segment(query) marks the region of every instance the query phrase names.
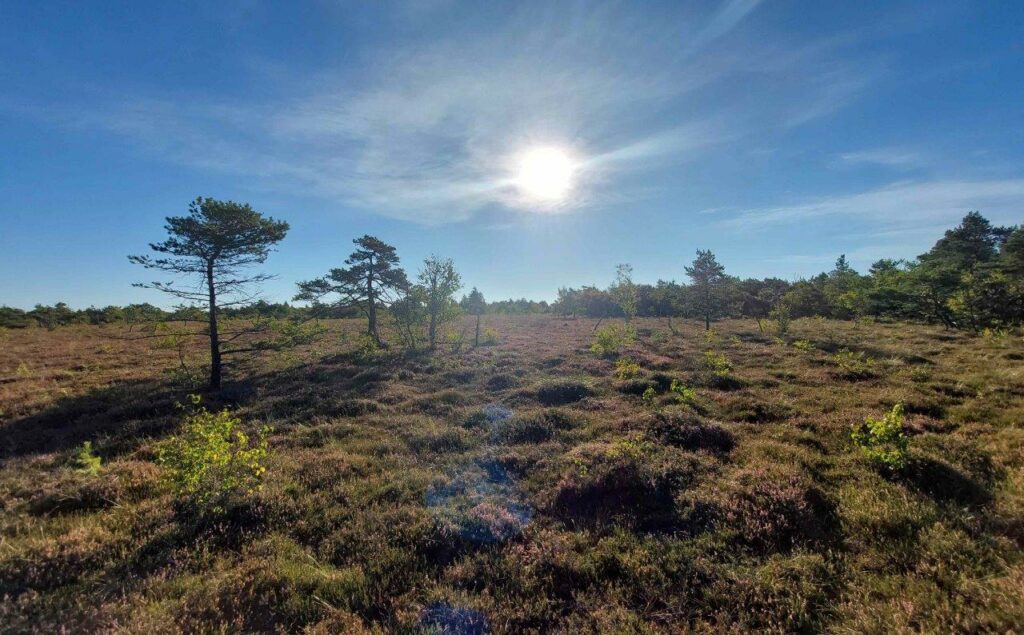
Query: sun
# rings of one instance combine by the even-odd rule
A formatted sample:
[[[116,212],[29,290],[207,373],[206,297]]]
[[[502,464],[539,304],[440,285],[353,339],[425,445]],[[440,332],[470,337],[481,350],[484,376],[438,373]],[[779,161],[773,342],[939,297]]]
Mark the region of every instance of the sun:
[[[572,189],[576,168],[572,159],[567,152],[559,148],[549,146],[532,148],[524,152],[519,158],[516,184],[523,194],[534,201],[551,204],[565,201]]]

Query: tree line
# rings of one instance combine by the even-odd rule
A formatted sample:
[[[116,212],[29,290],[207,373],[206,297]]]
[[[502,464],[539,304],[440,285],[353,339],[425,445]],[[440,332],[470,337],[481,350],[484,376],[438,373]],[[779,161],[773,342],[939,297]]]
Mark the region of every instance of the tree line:
[[[878,259],[864,275],[853,269],[843,254],[838,257],[832,270],[793,283],[778,278],[746,279],[730,276],[710,251],[699,250],[692,264],[684,268],[689,284],[661,280],[653,285],[632,283],[623,279],[621,265],[616,282],[606,289],[589,286],[560,289],[551,310],[563,315],[598,318],[639,316],[696,318],[706,322],[728,317],[747,317],[761,322],[776,314],[792,318],[818,316],[839,319],[870,317],[938,324],[951,328],[974,330],[1020,326],[1024,320],[1024,228],[994,226],[978,212],[970,212],[927,252],[912,260]],[[635,298],[631,309],[624,309],[620,299],[623,286],[630,287]]]
[[[688,283],[659,280],[655,285],[634,283],[630,265],[618,265],[614,282],[607,287],[559,288],[555,303],[512,300],[488,303],[476,287],[456,300],[463,281],[451,258],[427,257],[413,278],[405,272],[394,247],[369,234],[354,240],[355,249],[343,263],[319,277],[298,283],[294,299],[305,306],[259,300],[259,285],[273,276],[251,272],[289,232],[288,223],[264,216],[246,204],[200,197],[191,203],[187,215],[166,218],[167,239],[149,245],[156,255],[129,255],[130,262],[172,276],[172,280],[138,283],[134,286],[159,290],[183,302],[175,311],[165,311],[147,303],[72,311],[64,302],[27,311],[0,306],[0,326],[135,323],[154,321],[200,322],[204,329],[190,333],[210,340],[210,388],[220,387],[223,358],[300,341],[304,333],[296,328],[274,328],[274,319],[296,323],[316,317],[365,317],[367,338],[377,347],[388,348],[379,324],[387,319],[404,346],[436,348],[441,327],[461,313],[477,316],[473,343],[479,344],[481,316],[488,313],[555,313],[564,316],[598,318],[647,316],[673,318],[699,318],[707,329],[717,318],[738,317],[780,321],[807,316],[851,319],[865,316],[940,324],[950,328],[977,330],[1018,326],[1024,321],[1024,228],[994,226],[978,212],[970,212],[927,252],[912,260],[879,259],[864,275],[854,270],[841,254],[832,270],[794,283],[777,278],[743,279],[729,275],[710,250],[698,250],[694,261],[683,269]],[[247,318],[248,324],[223,330],[221,319]]]

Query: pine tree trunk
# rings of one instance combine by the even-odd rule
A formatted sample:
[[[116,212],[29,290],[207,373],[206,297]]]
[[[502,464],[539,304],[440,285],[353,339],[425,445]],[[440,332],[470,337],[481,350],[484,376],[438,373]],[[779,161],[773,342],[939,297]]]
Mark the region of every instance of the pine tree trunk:
[[[436,328],[437,312],[435,307],[431,307],[429,325],[429,341],[430,349],[433,350],[436,348]]]
[[[206,271],[209,300],[209,334],[210,340],[211,362],[209,385],[209,390],[219,390],[221,386],[222,366],[221,351],[219,345],[219,338],[216,301],[216,290],[214,282],[213,261],[208,261]]]
[[[371,257],[367,275],[366,285],[366,289],[368,308],[367,312],[368,320],[368,334],[379,347],[384,348],[384,344],[379,335],[377,328],[377,321],[375,295],[373,284],[373,262]]]
[[[477,347],[479,346],[480,324],[481,319],[481,315],[477,314],[476,318],[475,337],[474,346]]]

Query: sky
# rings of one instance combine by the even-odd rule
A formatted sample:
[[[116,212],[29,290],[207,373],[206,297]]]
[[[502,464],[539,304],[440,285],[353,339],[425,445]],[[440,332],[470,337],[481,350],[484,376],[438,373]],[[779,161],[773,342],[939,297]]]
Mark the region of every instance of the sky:
[[[395,246],[410,273],[430,254],[453,258],[467,288],[477,286],[490,299],[521,297],[552,300],[559,286],[608,285],[618,263],[632,263],[636,281],[681,280],[697,249],[712,249],[730,275],[795,279],[828,270],[841,252],[862,272],[881,257],[914,258],[974,208],[999,225],[1024,221],[1024,3],[1016,1],[829,2],[785,0],[598,2],[313,1],[35,2],[0,2],[0,306],[66,302],[75,307],[148,301],[165,307],[174,303],[159,293],[130,286],[155,276],[127,261],[164,237],[164,217],[184,214],[197,195],[247,202],[260,212],[289,222],[292,230],[261,269],[279,276],[263,288],[267,301],[290,300],[296,283],[342,265],[356,237],[370,233]],[[566,161],[568,179],[555,200],[536,197],[523,179],[525,158],[538,148],[552,150]]]

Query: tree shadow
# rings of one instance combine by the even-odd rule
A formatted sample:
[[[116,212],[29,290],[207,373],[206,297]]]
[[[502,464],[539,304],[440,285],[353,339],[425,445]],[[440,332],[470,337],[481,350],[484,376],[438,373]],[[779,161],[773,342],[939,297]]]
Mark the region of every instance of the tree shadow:
[[[182,397],[182,391],[170,389],[166,384],[153,380],[130,380],[78,395],[61,397],[45,410],[4,424],[0,428],[0,461],[35,454],[66,451],[87,441],[103,440],[102,451],[104,455],[117,455],[135,448],[137,438],[163,435],[173,423],[175,404]]]
[[[984,485],[966,475],[945,462],[927,457],[914,457],[900,474],[900,479],[913,489],[929,496],[939,503],[952,503],[973,508],[984,506],[991,502],[993,493]]]
[[[182,416],[177,403],[187,401],[187,394],[203,390],[174,384],[160,377],[122,381],[78,395],[60,397],[42,411],[0,424],[0,461],[37,454],[67,451],[90,440],[104,459],[135,451],[140,439],[163,437],[175,428]],[[337,356],[300,367],[242,375],[224,382],[223,388],[215,393],[203,393],[203,403],[208,409],[254,407],[253,416],[292,420],[318,416],[352,416],[363,414],[375,404],[353,404],[352,399],[377,395],[386,381],[394,376],[405,358],[398,355],[382,355],[374,364],[355,364],[349,356]]]

